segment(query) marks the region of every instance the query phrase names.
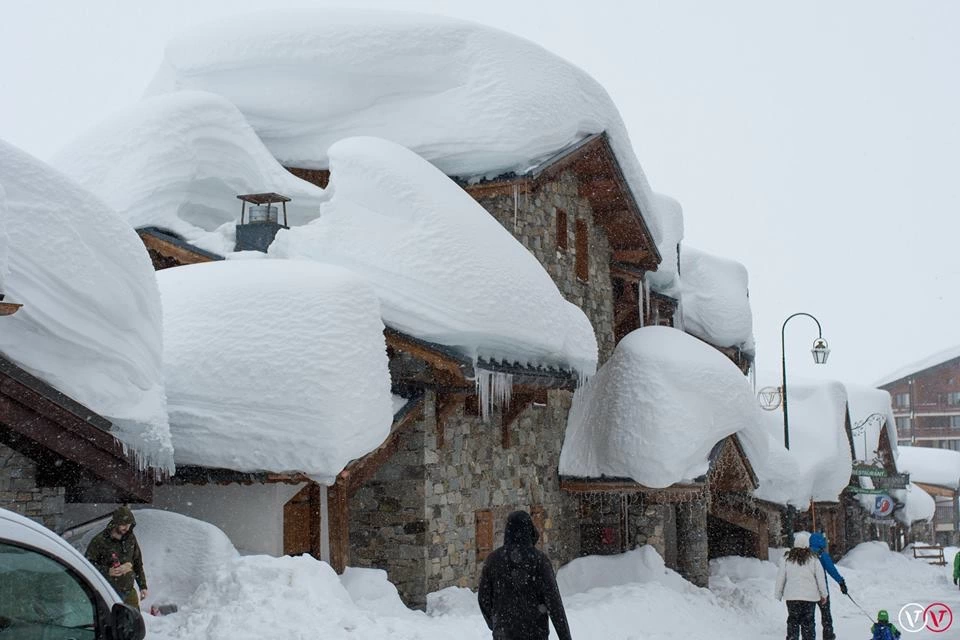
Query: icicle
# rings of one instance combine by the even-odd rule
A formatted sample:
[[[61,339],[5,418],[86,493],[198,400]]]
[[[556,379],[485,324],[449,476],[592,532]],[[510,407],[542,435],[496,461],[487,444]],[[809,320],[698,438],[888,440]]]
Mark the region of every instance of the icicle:
[[[484,422],[488,421],[494,406],[502,409],[509,405],[512,392],[512,374],[491,371],[483,369],[478,369],[475,381],[482,418]]]
[[[648,278],[645,277],[643,280],[644,288],[644,293],[643,302],[645,309],[645,314],[649,314],[650,308],[650,296],[651,286]]]

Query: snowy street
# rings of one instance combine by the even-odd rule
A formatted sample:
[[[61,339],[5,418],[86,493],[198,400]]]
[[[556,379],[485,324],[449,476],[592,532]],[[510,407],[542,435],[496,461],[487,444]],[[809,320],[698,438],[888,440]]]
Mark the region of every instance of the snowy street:
[[[340,580],[327,566],[309,558],[246,556],[217,572],[179,612],[163,617],[147,617],[149,639],[354,638],[409,640],[488,639],[490,635],[477,608],[475,594],[467,589],[450,588],[433,595],[429,614],[405,609],[380,572],[351,570]],[[664,640],[678,638],[779,640],[784,637],[786,609],[772,597],[776,566],[771,562],[732,557],[711,562],[710,590],[696,588],[663,566],[658,556],[647,547],[619,556],[583,558],[562,569],[558,575],[573,636],[576,640]],[[887,551],[882,543],[864,543],[837,565],[848,583],[851,597],[873,614],[886,607],[894,624],[900,608],[907,603],[942,603],[960,612],[960,592],[951,584],[949,568],[932,566],[906,555]],[[837,638],[859,640],[869,638],[870,621],[832,584],[832,607]],[[904,632],[903,638],[957,638],[955,625],[945,634]],[[948,549],[950,561],[957,549]]]

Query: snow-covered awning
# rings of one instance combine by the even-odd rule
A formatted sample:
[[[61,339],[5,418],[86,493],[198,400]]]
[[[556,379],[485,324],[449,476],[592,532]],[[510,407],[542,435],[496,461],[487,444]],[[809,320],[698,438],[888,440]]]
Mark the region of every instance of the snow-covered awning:
[[[134,230],[101,200],[46,164],[0,140],[0,186],[6,194],[5,223],[9,272],[2,291],[25,307],[4,320],[0,338],[0,351],[19,366],[111,421],[113,434],[137,453],[144,464],[172,471],[173,457],[167,420],[162,363],[162,321],[160,298],[150,260]]]
[[[118,112],[65,147],[55,157],[52,163],[119,212],[134,228],[153,227],[173,233],[194,245],[220,255],[234,250],[234,226],[240,219],[240,204],[236,195],[272,191],[292,198],[286,206],[290,224],[304,224],[316,217],[323,190],[292,175],[275,160],[236,107],[219,95],[196,91],[186,91],[145,100]]]
[[[735,261],[714,256],[684,245],[680,253],[680,283],[682,292],[683,326],[684,330],[718,347],[733,347],[749,353],[754,351],[751,308],[749,299],[747,271],[743,265]]]
[[[255,259],[222,261],[167,269],[157,273],[163,299],[165,364],[169,412],[177,463],[243,471],[301,472],[328,483],[352,460],[372,451],[385,440],[393,419],[393,406],[379,304],[374,292],[361,278],[341,268],[308,261]]]
[[[897,466],[900,472],[909,473],[913,482],[945,488],[954,491],[960,489],[960,452],[945,449],[910,446],[900,446],[898,450]]]
[[[648,185],[618,111],[604,88],[582,70],[527,40],[490,27],[436,15],[325,9],[319,10],[289,10],[230,17],[185,32],[169,43],[161,66],[148,92],[156,95],[190,88],[219,93],[238,107],[276,158],[287,167],[325,168],[329,165],[328,149],[340,138],[368,134],[395,141],[427,159],[448,175],[481,178],[523,172],[546,157],[592,133],[606,132],[628,183],[656,238],[662,237]]]
[[[331,179],[327,192],[332,196],[322,204],[319,218],[309,224],[280,232],[270,249],[270,256],[309,259],[343,266],[364,277],[379,295],[384,324],[419,339],[453,348],[471,358],[576,370],[585,376],[594,373],[598,348],[591,324],[581,309],[566,301],[538,260],[463,190],[430,163],[397,144],[375,138],[353,138],[339,142],[330,149]]]
[[[891,397],[887,391],[853,384],[845,384],[848,398],[848,405],[853,442],[856,460],[870,464],[881,455],[879,451],[882,433],[886,432],[886,438],[895,460],[898,452],[896,426],[892,411]]]

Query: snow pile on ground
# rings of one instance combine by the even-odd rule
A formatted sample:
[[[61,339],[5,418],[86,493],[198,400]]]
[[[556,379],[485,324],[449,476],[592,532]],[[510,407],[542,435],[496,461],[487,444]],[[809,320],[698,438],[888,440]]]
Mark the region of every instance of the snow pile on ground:
[[[320,218],[307,225],[280,232],[269,251],[272,257],[306,258],[341,265],[365,277],[379,295],[384,324],[419,338],[456,348],[469,356],[527,364],[563,366],[590,375],[596,367],[597,347],[591,324],[580,309],[566,301],[539,262],[469,195],[429,163],[401,146],[376,138],[354,138],[338,142],[330,150],[331,165],[330,200],[322,205]]]
[[[584,477],[628,477],[648,487],[659,488],[696,478],[707,472],[710,452],[721,439],[757,424],[757,404],[748,381],[731,361],[711,346],[676,329],[652,326],[633,331],[618,344],[612,356],[589,382],[576,393],[570,413],[559,465],[561,475]]]
[[[852,384],[845,384],[847,393],[851,427],[853,434],[853,442],[857,460],[872,463],[877,458],[881,432],[886,431],[888,441],[895,457],[897,456],[897,435],[890,394],[884,390]]]
[[[603,556],[589,556],[578,558],[560,568],[557,573],[557,582],[563,598],[568,598],[579,593],[585,593],[593,589],[615,587],[630,584],[657,584],[681,593],[691,593],[697,591],[697,587],[686,580],[673,570],[666,567],[664,561],[655,548],[648,544],[622,554]]]
[[[522,172],[543,158],[592,133],[607,132],[625,176],[655,236],[660,237],[651,194],[618,111],[603,87],[580,69],[535,44],[511,34],[482,25],[435,15],[324,9],[320,10],[289,10],[230,17],[188,31],[167,44],[164,60],[147,93],[155,94],[193,88],[221,94],[240,109],[274,156],[285,166],[327,168],[327,151],[335,141],[351,136],[370,135],[389,139],[413,150],[449,175],[465,177],[495,176],[510,171]]]
[[[677,299],[681,298],[679,251],[684,232],[682,207],[679,202],[668,196],[657,193],[653,193],[653,202],[656,209],[656,216],[660,221],[660,228],[655,239],[662,260],[656,271],[646,273],[646,280],[653,291]]]
[[[403,603],[395,586],[387,580],[387,571],[375,569],[347,567],[340,577],[340,581],[353,601],[358,607],[379,615],[394,615],[407,614],[411,611]]]
[[[846,433],[847,395],[843,384],[833,381],[792,381],[788,384],[790,453],[799,467],[799,474],[795,481],[796,487],[794,492],[804,494],[808,503],[810,499],[818,501],[837,501],[844,488],[848,486],[852,470],[852,462],[850,448]],[[779,439],[783,437],[783,411],[763,412],[764,425],[771,437]]]
[[[287,207],[289,224],[302,224],[316,217],[322,190],[292,175],[275,160],[240,113],[230,102],[212,93],[190,91],[148,99],[119,112],[61,150],[52,163],[102,199],[137,228],[153,226],[172,232],[190,243],[221,255],[234,250],[233,225],[240,220],[239,194],[276,192],[292,198]]]
[[[900,446],[897,460],[898,470],[902,472],[911,473],[911,481],[954,489],[960,488],[960,452],[945,449],[909,446]]]
[[[683,326],[684,330],[718,347],[735,347],[751,353],[755,350],[748,287],[748,276],[745,266],[735,261],[714,256],[684,245],[680,255],[680,266],[683,307]]]
[[[149,589],[149,596],[140,606],[147,611],[152,605],[173,604],[180,606],[191,598],[198,587],[216,572],[218,568],[240,556],[226,535],[214,525],[176,513],[152,509],[139,509],[134,512],[137,524],[134,530],[143,555],[145,572]],[[83,553],[92,539],[103,531],[110,519],[107,518],[88,528],[85,534],[70,543]]]
[[[162,366],[162,333],[160,299],[150,261],[136,233],[115,213],[95,197],[46,164],[0,140],[0,184],[6,195],[9,274],[3,291],[11,300],[25,305],[16,314],[4,319],[0,339],[0,352],[44,381],[113,422],[113,434],[135,449],[144,464],[172,470],[172,452],[166,412]]]
[[[157,273],[163,299],[166,378],[171,426],[178,464],[228,468],[241,471],[298,471],[330,480],[350,461],[371,451],[382,443],[392,423],[392,402],[385,344],[377,297],[361,278],[340,268],[310,261],[264,260],[221,261],[167,269]]]

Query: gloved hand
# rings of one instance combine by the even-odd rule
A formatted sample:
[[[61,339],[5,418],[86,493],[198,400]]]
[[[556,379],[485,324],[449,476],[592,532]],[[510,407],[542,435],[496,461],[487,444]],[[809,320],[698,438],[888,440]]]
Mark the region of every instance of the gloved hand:
[[[848,590],[845,581],[841,581],[839,584],[840,590],[843,595],[847,595],[848,594]]]

